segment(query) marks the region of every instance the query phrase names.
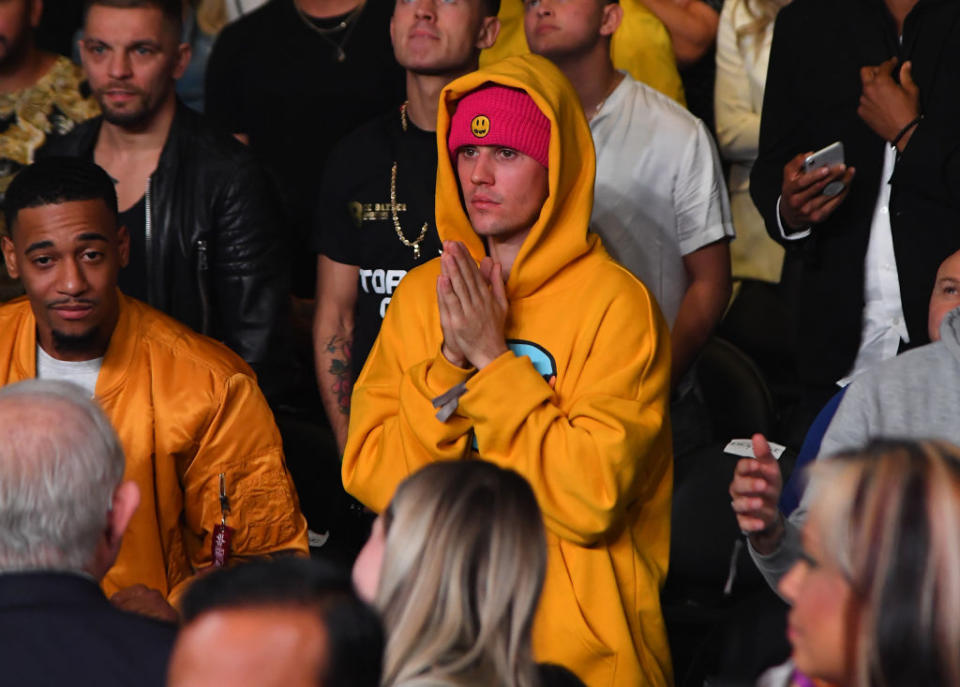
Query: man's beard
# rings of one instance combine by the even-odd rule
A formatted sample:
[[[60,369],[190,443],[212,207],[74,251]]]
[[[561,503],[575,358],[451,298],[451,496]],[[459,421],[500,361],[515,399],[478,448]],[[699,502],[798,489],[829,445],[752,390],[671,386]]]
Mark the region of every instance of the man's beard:
[[[114,125],[125,128],[134,129],[140,128],[146,124],[152,119],[155,109],[150,107],[146,97],[142,92],[134,91],[139,98],[136,108],[123,111],[118,111],[110,108],[105,102],[102,93],[94,93],[100,107],[104,120]]]
[[[95,326],[89,330],[78,334],[70,334],[54,329],[51,331],[54,347],[58,352],[73,353],[83,353],[95,347],[99,332]]]

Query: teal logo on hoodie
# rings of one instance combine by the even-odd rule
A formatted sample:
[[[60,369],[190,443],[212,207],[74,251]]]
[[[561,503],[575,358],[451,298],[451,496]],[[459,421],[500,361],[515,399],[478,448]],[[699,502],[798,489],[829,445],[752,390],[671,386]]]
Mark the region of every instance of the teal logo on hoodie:
[[[557,372],[555,360],[551,354],[544,348],[538,344],[530,341],[515,339],[508,339],[506,342],[509,349],[518,356],[523,356],[530,359],[535,369],[542,375],[545,380],[553,386],[555,381]]]
[[[508,339],[506,343],[509,349],[519,357],[527,357],[532,363],[534,368],[551,387],[555,387],[556,375],[556,364],[552,355],[540,345],[530,341],[514,339]],[[472,447],[474,451],[479,451],[477,440],[475,435],[472,441]]]

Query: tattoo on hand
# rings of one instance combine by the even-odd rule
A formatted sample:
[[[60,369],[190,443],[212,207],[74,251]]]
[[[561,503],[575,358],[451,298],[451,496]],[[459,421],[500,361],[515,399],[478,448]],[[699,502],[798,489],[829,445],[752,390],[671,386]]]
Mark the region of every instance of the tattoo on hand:
[[[336,380],[331,388],[336,396],[339,410],[344,415],[349,415],[350,405],[350,399],[352,391],[353,381],[351,376],[352,340],[335,334],[326,342],[326,349],[329,354],[342,356],[332,358],[328,372],[334,376]]]

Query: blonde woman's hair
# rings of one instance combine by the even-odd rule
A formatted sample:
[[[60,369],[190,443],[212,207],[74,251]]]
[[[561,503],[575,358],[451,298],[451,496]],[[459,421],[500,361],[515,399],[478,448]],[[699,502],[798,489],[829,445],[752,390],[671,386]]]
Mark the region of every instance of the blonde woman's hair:
[[[780,10],[790,2],[790,0],[731,0],[729,1],[741,3],[751,22],[737,28],[736,33],[737,47],[741,47],[743,39],[749,36],[756,39],[766,32],[775,19]],[[754,40],[754,51],[758,53],[762,41]]]
[[[517,474],[477,459],[430,464],[401,483],[383,517],[386,541],[376,603],[383,616],[387,637],[382,685],[494,685],[508,687],[536,687],[538,680],[530,646],[531,625],[543,584],[546,567],[545,539],[541,515],[529,484]]]
[[[820,462],[813,468],[815,523],[827,558],[836,564],[851,584],[854,605],[853,687],[960,686],[960,449],[947,443],[877,440],[863,449]]]

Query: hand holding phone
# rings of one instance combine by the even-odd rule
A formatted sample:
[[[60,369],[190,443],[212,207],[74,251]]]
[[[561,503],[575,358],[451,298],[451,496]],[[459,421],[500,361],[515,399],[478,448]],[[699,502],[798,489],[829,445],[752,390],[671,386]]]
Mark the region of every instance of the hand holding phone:
[[[845,166],[842,142],[838,141],[816,152],[801,153],[789,161],[784,168],[780,204],[781,221],[785,229],[801,230],[826,220],[846,196],[855,172],[854,168]]]
[[[807,156],[804,160],[803,170],[807,173],[825,167],[830,168],[844,164],[844,150],[842,142],[837,141]],[[825,196],[830,197],[838,195],[844,190],[845,185],[842,181],[835,179],[826,185],[820,193]]]

